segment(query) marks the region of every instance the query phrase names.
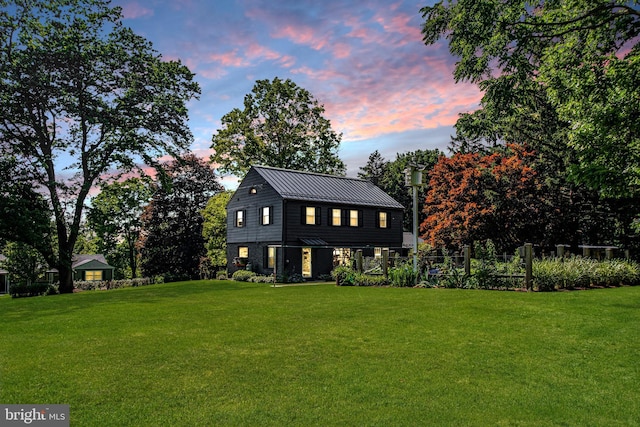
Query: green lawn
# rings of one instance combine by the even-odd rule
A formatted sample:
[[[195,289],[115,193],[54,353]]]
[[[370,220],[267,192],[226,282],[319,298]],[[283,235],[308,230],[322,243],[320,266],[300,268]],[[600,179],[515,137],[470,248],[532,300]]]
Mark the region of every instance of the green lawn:
[[[287,426],[411,426],[418,425],[591,426],[640,425],[640,287],[552,293],[535,293],[403,288],[361,288],[326,285],[273,288],[263,284],[212,281],[181,283],[25,299],[0,298],[0,403],[42,404],[70,404],[71,426],[202,426],[206,425]]]

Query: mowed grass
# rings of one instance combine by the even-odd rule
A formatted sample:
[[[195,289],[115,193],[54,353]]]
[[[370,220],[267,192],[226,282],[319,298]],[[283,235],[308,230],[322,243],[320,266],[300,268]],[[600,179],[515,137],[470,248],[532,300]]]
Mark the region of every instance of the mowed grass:
[[[640,425],[640,287],[552,293],[533,293],[428,289],[336,287],[332,284],[274,288],[264,284],[215,281],[203,281],[25,299],[0,298],[0,403],[37,404],[70,404],[72,426],[290,426],[413,426],[418,425],[591,426]]]

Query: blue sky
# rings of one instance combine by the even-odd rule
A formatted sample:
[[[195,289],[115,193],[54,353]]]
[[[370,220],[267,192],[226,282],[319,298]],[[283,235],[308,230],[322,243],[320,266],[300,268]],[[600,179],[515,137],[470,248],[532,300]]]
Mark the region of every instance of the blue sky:
[[[343,134],[339,156],[347,164],[347,176],[355,176],[372,151],[379,150],[387,160],[395,160],[396,153],[437,148],[446,151],[458,114],[475,110],[482,95],[474,85],[454,82],[452,72],[455,61],[449,54],[445,43],[427,47],[422,43],[420,30],[422,19],[419,10],[426,2],[370,0],[351,2],[335,0],[238,0],[114,0],[112,4],[122,7],[125,25],[152,42],[155,49],[167,59],[179,59],[193,71],[202,89],[200,99],[189,103],[190,126],[194,135],[193,152],[207,158],[210,152],[211,137],[220,126],[220,118],[234,108],[242,108],[243,98],[259,79],[288,78],[312,93],[326,109],[325,115],[331,122],[334,130]]]

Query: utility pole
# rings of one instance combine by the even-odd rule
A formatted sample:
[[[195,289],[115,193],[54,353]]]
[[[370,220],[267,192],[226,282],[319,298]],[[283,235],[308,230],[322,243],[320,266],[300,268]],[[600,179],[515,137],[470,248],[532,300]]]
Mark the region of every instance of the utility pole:
[[[422,173],[425,169],[425,166],[412,163],[410,163],[405,170],[405,186],[412,187],[413,197],[413,268],[416,273],[418,272],[417,260],[418,254],[418,204],[417,202],[418,188],[423,186],[423,180]]]

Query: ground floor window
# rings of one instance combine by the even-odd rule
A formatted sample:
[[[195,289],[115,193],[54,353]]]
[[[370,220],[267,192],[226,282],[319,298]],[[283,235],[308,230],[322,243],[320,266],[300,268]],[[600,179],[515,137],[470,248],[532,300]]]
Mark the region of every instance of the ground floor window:
[[[102,273],[104,273],[100,270],[96,270],[98,271],[85,271],[85,280],[88,281],[101,281],[103,276]]]
[[[242,246],[238,248],[238,257],[243,258],[248,258],[249,254],[249,248],[245,246]]]
[[[377,258],[381,258],[382,256],[382,254],[385,249],[388,250],[390,249],[388,248],[383,248],[378,247],[374,248],[374,257]]]
[[[351,248],[334,248],[333,253],[333,266],[344,265],[350,265],[351,255]]]
[[[267,268],[271,269],[275,268],[276,262],[276,247],[268,247],[267,250]]]
[[[307,278],[312,276],[312,248],[302,248],[302,276]]]

